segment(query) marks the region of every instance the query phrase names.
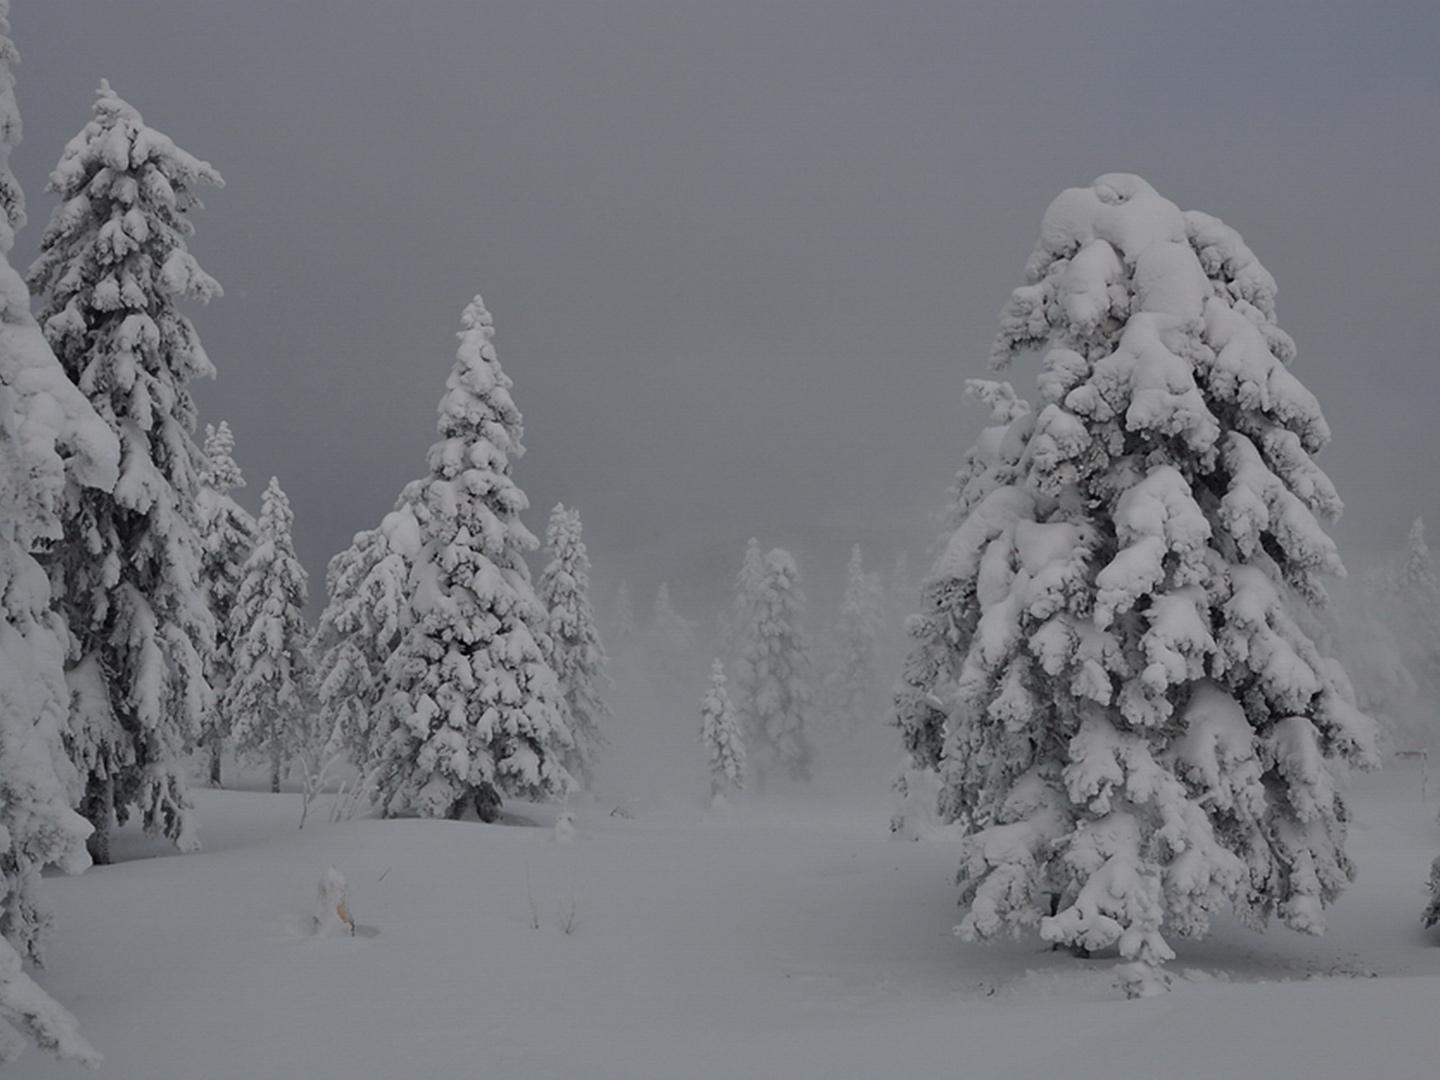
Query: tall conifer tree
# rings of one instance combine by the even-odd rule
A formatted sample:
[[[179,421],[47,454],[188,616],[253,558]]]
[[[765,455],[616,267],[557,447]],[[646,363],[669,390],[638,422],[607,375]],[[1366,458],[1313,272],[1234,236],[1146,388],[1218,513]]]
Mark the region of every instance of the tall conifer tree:
[[[196,744],[211,697],[204,662],[216,632],[200,577],[202,554],[196,507],[204,456],[193,440],[196,417],[189,381],[215,373],[193,326],[178,306],[185,300],[207,301],[222,291],[186,249],[201,185],[223,183],[218,173],[145,124],[139,113],[102,83],[90,123],[67,145],[49,184],[61,200],[44,234],[30,281],[39,298],[38,321],[65,370],[120,439],[122,468],[113,492],[88,490],[66,504],[63,543],[46,560],[74,640],[70,675],[76,693],[67,733],[69,750],[87,781],[82,810],[95,827],[90,849],[97,862],[108,861],[109,824],[138,810],[148,830],[164,833],[185,850],[196,846],[193,816],[185,785],[183,759]]]

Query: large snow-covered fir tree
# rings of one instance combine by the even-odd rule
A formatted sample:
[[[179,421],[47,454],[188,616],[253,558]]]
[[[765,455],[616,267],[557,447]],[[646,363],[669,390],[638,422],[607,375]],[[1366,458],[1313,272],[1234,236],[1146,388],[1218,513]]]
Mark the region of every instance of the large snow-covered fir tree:
[[[701,704],[702,721],[700,739],[706,751],[711,784],[710,792],[711,806],[721,806],[744,789],[746,773],[746,754],[736,715],[727,691],[723,661],[717,659],[713,662],[709,684]]]
[[[38,892],[43,869],[53,866],[74,874],[89,865],[85,844],[91,826],[71,808],[70,797],[78,779],[64,752],[61,737],[70,702],[64,673],[68,630],[52,602],[51,584],[35,553],[62,542],[63,506],[86,488],[108,490],[117,481],[119,442],[63,371],[31,314],[29,289],[9,261],[16,231],[25,223],[23,193],[9,165],[10,152],[21,136],[13,67],[19,57],[9,37],[9,0],[0,0],[0,1062],[13,1060],[30,1040],[62,1057],[93,1063],[99,1060],[67,1010],[46,994],[25,969],[26,961],[39,962],[50,918]]]
[[[763,791],[768,777],[778,771],[797,781],[810,779],[813,754],[807,731],[812,705],[808,641],[802,626],[805,605],[797,563],[787,551],[776,548],[765,555],[761,581],[743,637],[737,677],[738,702],[750,763],[759,789]]]
[[[927,586],[927,607],[946,611],[937,667],[956,674],[941,753],[948,812],[966,830],[960,875],[966,912],[958,932],[973,939],[1038,927],[1044,939],[1092,950],[1118,944],[1132,993],[1156,988],[1155,966],[1172,955],[1164,931],[1197,936],[1225,906],[1256,926],[1276,914],[1297,930],[1321,932],[1324,908],[1354,875],[1344,848],[1347,811],[1333,775],[1336,765],[1374,761],[1374,723],[1355,708],[1339,666],[1320,654],[1288,611],[1290,601],[1323,601],[1322,575],[1343,571],[1335,547],[1320,525],[1342,509],[1334,488],[1311,458],[1330,437],[1317,401],[1289,371],[1295,345],[1275,321],[1275,283],[1234,230],[1204,213],[1184,213],[1136,176],[1112,175],[1060,195],[1045,214],[1039,245],[1004,312],[992,359],[1002,367],[1019,351],[1044,349],[1038,414],[1023,413],[994,442],[999,448]]]
[[[519,519],[529,502],[511,477],[511,458],[523,454],[521,416],[510,394],[511,379],[501,370],[494,347],[492,318],[478,296],[464,311],[456,361],[439,407],[439,440],[429,451],[430,474],[408,485],[401,499],[417,519],[420,544],[408,580],[408,624],[387,664],[377,791],[387,812],[456,817],[471,805],[482,820],[495,820],[504,795],[536,799],[564,796],[574,783],[563,762],[574,746],[563,695],[551,664],[545,612],[532,587],[523,553],[539,545]]]
[[[186,249],[201,184],[221,184],[219,173],[143,123],[139,113],[102,84],[91,122],[67,145],[49,183],[61,200],[46,230],[31,275],[43,331],[65,370],[121,441],[121,472],[113,492],[90,488],[64,506],[64,544],[55,546],[46,561],[74,639],[70,677],[74,696],[66,743],[86,782],[82,810],[95,827],[90,849],[97,861],[107,861],[110,822],[138,810],[147,829],[169,836],[184,850],[196,846],[182,760],[196,743],[211,696],[203,667],[216,633],[200,578],[202,555],[196,510],[203,456],[194,442],[195,408],[188,382],[214,373],[193,326],[177,305],[186,300],[207,301],[221,291]]]
[[[320,726],[336,750],[346,752],[354,764],[367,771],[377,751],[376,724],[386,692],[386,668],[406,625],[409,569],[420,549],[419,528],[412,511],[402,503],[377,528],[356,534],[350,547],[333,557],[327,569],[327,603],[317,626],[312,649],[315,665],[314,684],[320,710]]]
[[[854,734],[870,724],[879,714],[879,650],[886,623],[884,592],[878,575],[865,571],[860,546],[854,545],[847,566],[846,583],[838,616],[826,635],[826,671],[823,682],[829,722],[849,734]]]
[[[234,458],[234,438],[227,422],[223,421],[217,427],[207,424],[198,505],[202,549],[201,578],[216,627],[215,641],[207,659],[206,674],[214,696],[214,705],[207,714],[202,738],[209,751],[210,782],[217,787],[221,784],[223,747],[233,727],[233,718],[224,709],[224,695],[233,671],[233,652],[229,618],[242,577],[244,565],[255,544],[257,527],[254,518],[236,502],[229,492],[245,486],[243,475]]]
[[[223,712],[233,718],[232,740],[240,757],[268,764],[271,792],[279,792],[283,776],[317,741],[311,708],[309,636],[304,617],[308,578],[296,554],[293,541],[293,510],[277,479],[272,477],[263,495],[254,548],[245,563],[229,620],[229,636],[232,644],[233,670],[223,700]]]
[[[606,680],[606,654],[601,643],[589,595],[590,563],[578,510],[558,504],[553,508],[546,530],[546,546],[552,558],[539,577],[539,597],[547,613],[552,662],[567,706],[569,725],[574,739],[564,763],[574,778],[588,788],[593,778],[593,758],[605,741],[602,729],[609,712],[600,692]]]

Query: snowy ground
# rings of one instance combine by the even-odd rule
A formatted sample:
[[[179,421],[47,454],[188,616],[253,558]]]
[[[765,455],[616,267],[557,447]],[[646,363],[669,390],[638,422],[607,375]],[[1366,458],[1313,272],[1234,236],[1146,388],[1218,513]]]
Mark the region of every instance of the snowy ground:
[[[298,795],[197,791],[208,850],[175,857],[136,836],[118,850],[127,861],[47,883],[60,927],[44,980],[107,1058],[100,1075],[118,1080],[374,1080],[443,1078],[697,1080],[709,1078],[1050,1077],[1434,1078],[1440,1071],[1440,938],[1420,929],[1424,874],[1440,843],[1435,801],[1419,802],[1418,773],[1395,771],[1359,783],[1352,845],[1363,877],[1333,913],[1330,936],[1316,941],[1278,929],[1259,936],[1227,924],[1205,943],[1180,943],[1176,990],[1153,1000],[1126,1002],[1113,987],[1112,959],[1080,961],[1029,942],[969,947],[952,938],[954,853],[944,844],[890,841],[882,805],[845,806],[817,797],[718,814],[637,807],[632,820],[608,816],[608,803],[580,808],[573,844],[556,842],[551,808],[521,807],[540,827],[369,820],[297,828]],[[375,936],[319,940],[302,935],[317,879],[328,863],[350,878],[352,913]],[[90,1074],[30,1052],[13,1068],[29,1080]]]

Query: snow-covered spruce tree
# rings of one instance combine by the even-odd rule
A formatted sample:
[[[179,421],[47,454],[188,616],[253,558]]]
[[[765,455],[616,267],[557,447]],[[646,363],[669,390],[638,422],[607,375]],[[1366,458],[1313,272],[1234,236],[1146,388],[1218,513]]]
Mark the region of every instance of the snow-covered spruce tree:
[[[668,583],[662,582],[658,588],[653,607],[653,615],[650,633],[653,648],[672,677],[679,677],[694,652],[696,629],[694,623],[678,613],[671,602]]]
[[[713,662],[709,685],[701,703],[702,723],[700,737],[707,754],[711,786],[711,806],[724,806],[732,796],[744,790],[746,770],[746,753],[734,710],[727,691],[723,662],[718,658]]]
[[[226,688],[222,710],[233,719],[232,739],[240,757],[269,764],[270,791],[278,793],[283,776],[316,742],[315,719],[310,715],[312,670],[309,654],[310,640],[304,617],[308,577],[296,554],[292,537],[293,513],[287,496],[273,476],[263,494],[254,549],[245,563],[230,615],[229,634],[233,651],[233,673]]]
[[[375,736],[376,721],[386,693],[386,667],[406,624],[409,569],[420,549],[419,528],[412,511],[402,503],[377,528],[356,534],[350,547],[333,557],[327,569],[327,604],[318,623],[312,648],[315,665],[314,684],[320,710],[320,725],[334,750],[346,753],[361,770],[367,770],[378,749]]]
[[[109,489],[118,476],[118,441],[62,370],[31,314],[28,288],[8,260],[16,230],[24,224],[23,194],[9,166],[9,153],[21,134],[13,71],[18,56],[8,35],[9,1],[0,0],[0,1062],[13,1060],[30,1040],[62,1057],[95,1064],[99,1059],[80,1033],[73,1017],[34,982],[23,965],[41,958],[42,938],[51,920],[38,892],[42,870],[49,865],[77,873],[90,863],[84,846],[91,826],[70,807],[70,790],[77,780],[60,743],[70,701],[64,675],[67,630],[53,604],[50,582],[34,553],[62,540],[62,507],[85,487]]]
[[[606,678],[606,654],[601,643],[589,597],[589,561],[579,511],[557,504],[553,509],[546,530],[546,546],[552,557],[539,580],[539,597],[548,615],[548,628],[551,641],[551,659],[567,708],[569,724],[574,739],[564,763],[572,776],[588,788],[593,778],[593,757],[605,741],[602,728],[610,713],[600,693]]]
[[[1312,457],[1330,436],[1316,400],[1288,370],[1295,346],[1274,320],[1275,283],[1234,231],[1205,213],[1183,213],[1136,176],[1112,175],[1060,195],[1045,214],[1040,243],[1005,310],[993,357],[1001,367],[1019,350],[1045,349],[1038,413],[1015,480],[983,496],[956,531],[934,575],[973,601],[945,750],[949,807],[966,829],[960,875],[966,913],[958,931],[970,939],[1035,928],[1048,940],[1093,950],[1115,945],[1132,962],[1121,975],[1132,994],[1158,988],[1156,965],[1173,955],[1161,930],[1199,936],[1216,910],[1229,906],[1255,926],[1278,913],[1291,928],[1320,933],[1324,908],[1354,875],[1344,848],[1347,812],[1332,770],[1374,762],[1374,723],[1355,708],[1342,672],[1313,646],[1286,609],[1289,598],[1323,601],[1321,575],[1343,571],[1337,552],[1316,519],[1334,519],[1342,504]]]
[[[1401,562],[1394,576],[1397,605],[1401,613],[1406,647],[1406,658],[1411,671],[1417,677],[1429,701],[1440,699],[1440,583],[1426,542],[1423,518],[1417,518],[1412,525]]]
[[[216,628],[215,641],[207,661],[206,676],[215,696],[214,705],[207,713],[202,740],[208,748],[210,782],[217,787],[222,783],[222,750],[233,726],[233,719],[223,708],[225,690],[233,672],[233,653],[229,619],[246,561],[255,545],[257,522],[231,497],[230,492],[246,485],[243,475],[233,456],[234,438],[227,422],[222,421],[218,427],[207,424],[198,504],[202,550],[201,577]]]
[[[201,542],[197,527],[197,499],[203,455],[192,439],[196,413],[188,382],[214,373],[193,326],[177,305],[187,299],[206,301],[221,291],[186,249],[200,184],[221,184],[220,174],[144,124],[140,114],[102,83],[92,121],[67,145],[49,183],[62,200],[45,231],[30,282],[39,295],[41,327],[65,370],[121,441],[121,473],[113,492],[88,489],[64,506],[64,542],[45,559],[73,637],[68,750],[86,780],[81,810],[96,828],[89,845],[97,862],[107,862],[111,814],[123,821],[137,808],[148,830],[162,833],[186,850],[197,846],[181,761],[197,742],[211,695],[203,670],[216,633],[200,578]]]
[[[635,638],[637,629],[633,603],[627,581],[621,580],[616,588],[610,622],[611,630],[609,636],[613,642],[623,647],[631,643]]]
[[[1417,749],[1433,745],[1437,731],[1429,709],[1416,699],[1419,687],[1405,660],[1406,650],[1396,633],[1396,596],[1390,574],[1382,567],[1374,567],[1359,576],[1358,589],[1353,575],[1327,621],[1331,638],[1335,640],[1358,707],[1377,721],[1382,751]]]
[[[386,812],[456,817],[470,804],[485,822],[497,818],[503,795],[538,799],[563,796],[574,783],[563,762],[573,745],[562,692],[550,662],[545,612],[532,587],[523,553],[538,545],[518,516],[529,504],[511,476],[511,457],[521,455],[521,416],[510,395],[511,380],[500,368],[492,342],[493,322],[478,295],[464,312],[457,359],[439,407],[439,441],[429,450],[430,475],[407,486],[401,498],[418,519],[420,543],[408,582],[408,624],[387,664],[378,794]]]
[[[879,714],[879,685],[878,652],[886,621],[883,588],[877,575],[865,572],[861,548],[857,545],[852,548],[847,570],[847,579],[838,616],[829,632],[827,673],[824,680],[827,710],[846,733],[854,734],[872,722]]]
[[[936,783],[942,766],[947,720],[951,710],[964,707],[957,701],[956,686],[979,616],[972,580],[955,574],[955,568],[941,559],[921,585],[920,610],[904,623],[910,643],[894,698],[895,722],[900,731],[907,761],[895,783],[897,809],[891,829],[913,836],[907,808],[923,793],[942,799],[947,788]],[[966,385],[967,396],[990,406],[989,422],[963,460],[950,490],[951,500],[947,521],[953,533],[990,493],[1015,481],[1033,417],[1027,402],[1017,396],[1009,383],[970,379]],[[942,824],[955,821],[957,807],[938,805],[913,808]]]
[[[810,780],[813,753],[806,730],[812,706],[808,642],[802,627],[804,601],[797,564],[789,552],[776,548],[764,557],[764,573],[744,636],[738,669],[739,711],[757,787],[763,792],[769,773],[779,771],[796,780]]]
[[[747,542],[741,566],[736,576],[731,611],[721,613],[721,650],[723,659],[733,665],[738,663],[743,646],[744,635],[752,620],[754,604],[764,578],[764,561],[760,543],[757,538],[751,537]]]

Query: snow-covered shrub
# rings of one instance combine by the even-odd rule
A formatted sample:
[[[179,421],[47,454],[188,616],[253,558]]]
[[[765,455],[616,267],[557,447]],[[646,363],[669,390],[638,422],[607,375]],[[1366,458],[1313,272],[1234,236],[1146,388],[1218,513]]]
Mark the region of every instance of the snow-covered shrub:
[[[1019,351],[1043,350],[1038,412],[1022,411],[981,450],[962,492],[964,514],[927,584],[922,671],[906,677],[923,709],[901,716],[913,757],[942,774],[941,810],[966,831],[959,876],[966,913],[957,931],[969,939],[1037,929],[1045,939],[1093,950],[1114,945],[1133,962],[1126,981],[1138,993],[1154,988],[1153,968],[1173,954],[1161,931],[1202,935],[1215,911],[1230,907],[1255,926],[1278,914],[1292,928],[1319,933],[1325,907],[1354,875],[1344,847],[1348,814],[1334,777],[1337,764],[1369,765],[1375,761],[1375,724],[1356,708],[1342,670],[1318,651],[1291,613],[1291,601],[1324,602],[1323,575],[1343,572],[1339,556],[1319,522],[1337,517],[1341,500],[1312,457],[1330,437],[1317,401],[1289,370],[1295,345],[1275,321],[1275,283],[1234,230],[1206,214],[1182,212],[1137,176],[1111,175],[1060,195],[1046,212],[1039,245],[1004,311],[992,359],[1002,367]]]
[[[86,783],[82,810],[95,827],[90,846],[96,861],[107,861],[111,814],[123,821],[137,809],[148,831],[162,832],[184,850],[197,846],[182,761],[196,743],[212,699],[204,668],[216,634],[200,575],[202,558],[197,511],[203,455],[192,439],[196,418],[189,380],[215,373],[193,326],[177,305],[186,300],[207,301],[221,290],[187,250],[199,186],[223,182],[213,167],[183,151],[102,83],[90,123],[67,145],[49,183],[61,201],[42,237],[40,254],[31,271],[41,328],[64,368],[120,440],[123,468],[113,491],[87,489],[63,506],[65,543],[52,548],[46,561],[73,638],[70,674],[75,703],[67,731],[67,746]]]
[[[348,884],[342,873],[332,865],[323,872],[317,886],[317,904],[314,919],[315,932],[317,936],[353,936],[355,932],[355,923],[348,906]]]

